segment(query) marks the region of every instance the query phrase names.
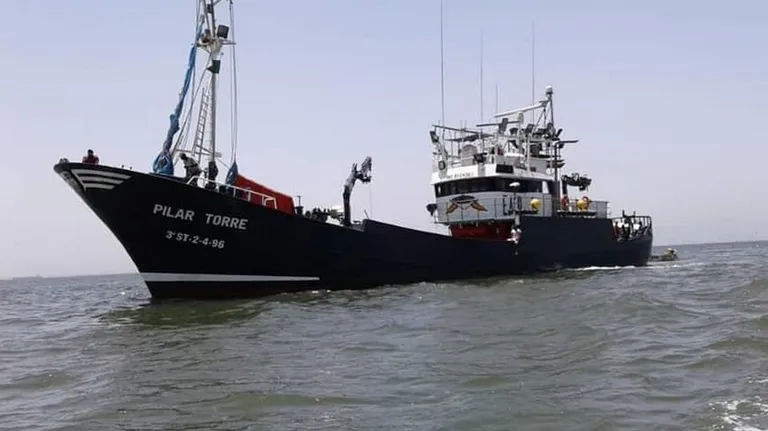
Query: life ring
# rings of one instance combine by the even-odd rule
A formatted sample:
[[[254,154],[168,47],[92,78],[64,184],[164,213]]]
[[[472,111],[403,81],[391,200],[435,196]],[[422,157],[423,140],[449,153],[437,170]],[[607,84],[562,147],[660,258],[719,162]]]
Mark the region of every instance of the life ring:
[[[591,202],[591,201],[588,196],[584,195],[581,199],[588,203]]]
[[[567,195],[564,195],[561,199],[561,206],[562,210],[568,210],[569,204],[569,199]]]

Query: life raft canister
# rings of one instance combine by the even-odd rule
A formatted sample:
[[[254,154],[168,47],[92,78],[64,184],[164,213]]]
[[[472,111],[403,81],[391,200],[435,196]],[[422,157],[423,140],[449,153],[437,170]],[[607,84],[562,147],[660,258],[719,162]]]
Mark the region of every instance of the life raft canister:
[[[541,206],[541,201],[538,199],[535,198],[530,201],[530,206],[533,211],[538,212]]]

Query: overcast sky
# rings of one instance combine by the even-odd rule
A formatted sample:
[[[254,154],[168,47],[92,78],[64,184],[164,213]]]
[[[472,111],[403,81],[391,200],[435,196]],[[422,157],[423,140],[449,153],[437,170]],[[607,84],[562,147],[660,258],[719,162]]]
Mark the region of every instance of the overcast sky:
[[[657,244],[742,240],[768,238],[765,221],[768,199],[761,188],[766,182],[766,140],[762,128],[768,116],[768,26],[768,2],[743,0],[553,1],[445,0],[446,118],[453,125],[480,120],[479,62],[481,31],[484,39],[484,114],[493,114],[498,83],[500,110],[526,105],[531,99],[531,22],[536,26],[536,91],[541,96],[546,85],[554,85],[556,119],[567,138],[581,139],[566,154],[566,170],[589,174],[593,179],[592,200],[610,200],[615,213],[623,208],[653,215]],[[374,218],[432,231],[425,205],[433,199],[429,179],[431,168],[430,125],[440,119],[439,0],[241,0],[236,3],[241,123],[238,159],[241,172],[289,194],[301,194],[305,206],[341,204],[341,188],[352,162],[373,156],[374,180],[371,188],[358,187],[352,206],[370,211]],[[4,186],[0,190],[4,210],[0,230],[0,276],[130,272],[136,269],[113,235],[51,169],[60,156],[78,160],[88,148],[94,148],[103,162],[148,170],[161,145],[183,76],[193,26],[194,0],[24,0],[4,3],[5,31],[0,79],[0,122]]]

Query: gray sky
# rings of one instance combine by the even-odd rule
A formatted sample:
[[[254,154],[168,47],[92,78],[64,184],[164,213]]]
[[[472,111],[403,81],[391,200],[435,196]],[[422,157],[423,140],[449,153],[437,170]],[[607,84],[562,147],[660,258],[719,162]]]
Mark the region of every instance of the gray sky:
[[[623,208],[653,215],[657,244],[741,240],[768,238],[764,223],[768,202],[758,188],[768,180],[761,162],[767,154],[761,126],[768,117],[767,2],[742,0],[727,2],[682,0],[633,2],[556,0],[531,2],[445,0],[446,105],[449,124],[479,121],[479,51],[481,30],[484,36],[485,115],[495,110],[495,84],[499,85],[500,110],[525,105],[531,100],[530,26],[536,20],[536,97],[547,84],[555,86],[555,116],[566,137],[582,140],[567,152],[566,172],[588,173],[594,180],[589,195],[594,200],[610,200],[615,214]],[[0,227],[0,277],[37,274],[54,275],[135,271],[135,267],[112,234],[51,169],[59,157],[81,158],[87,148],[95,148],[102,162],[147,171],[161,146],[183,77],[187,52],[193,34],[194,4],[192,0],[75,1],[29,0],[5,3],[4,67],[0,69],[0,120],[3,179],[0,197],[5,209]],[[240,102],[239,167],[243,174],[286,193],[302,195],[305,206],[341,204],[341,188],[352,163],[373,156],[372,217],[425,230],[434,230],[424,206],[433,199],[429,179],[431,168],[430,125],[440,118],[439,1],[283,0],[241,0],[236,3]],[[359,186],[352,202],[358,213],[370,209],[369,190]]]

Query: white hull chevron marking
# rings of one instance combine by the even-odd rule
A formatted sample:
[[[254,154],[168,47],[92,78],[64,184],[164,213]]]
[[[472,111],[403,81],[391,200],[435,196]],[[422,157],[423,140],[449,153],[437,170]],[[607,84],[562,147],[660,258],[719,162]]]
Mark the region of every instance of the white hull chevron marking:
[[[85,189],[99,189],[110,190],[121,184],[131,176],[124,174],[88,169],[72,169],[72,173],[78,181],[82,184]]]
[[[139,273],[146,282],[271,282],[304,281],[319,281],[319,277],[299,276],[284,276],[262,275],[242,275],[220,274],[204,274],[182,273]]]

